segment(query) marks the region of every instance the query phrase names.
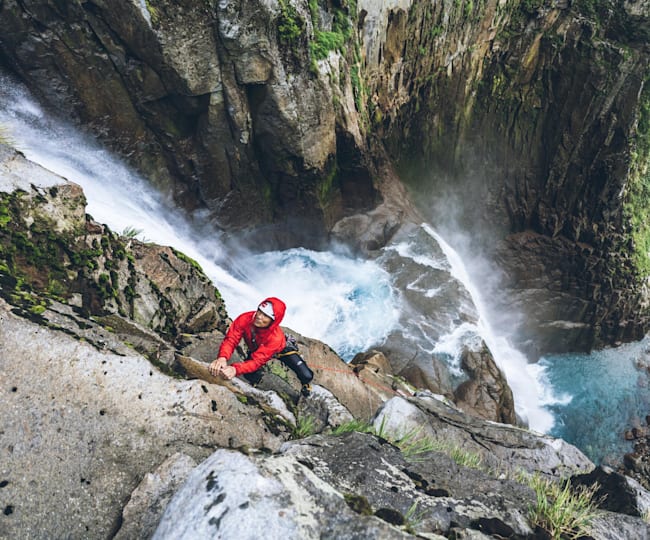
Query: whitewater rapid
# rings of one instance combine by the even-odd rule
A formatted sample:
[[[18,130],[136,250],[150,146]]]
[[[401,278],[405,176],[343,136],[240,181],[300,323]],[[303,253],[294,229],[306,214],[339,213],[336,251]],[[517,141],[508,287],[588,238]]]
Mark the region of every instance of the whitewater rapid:
[[[289,305],[284,325],[306,336],[324,341],[346,360],[350,360],[354,354],[382,344],[386,336],[398,328],[400,313],[400,293],[394,289],[390,274],[377,263],[334,252],[317,252],[300,248],[256,254],[241,252],[234,255],[218,242],[219,234],[199,216],[192,218],[184,215],[149,186],[147,182],[89,136],[46,113],[23,87],[0,75],[0,124],[7,131],[12,143],[30,160],[59,175],[82,186],[88,201],[87,211],[96,221],[107,224],[113,231],[137,230],[140,239],[174,247],[196,260],[221,292],[232,318],[242,311],[253,309],[261,299],[271,295],[281,297]],[[455,277],[469,290],[479,311],[480,319],[476,331],[486,341],[513,390],[517,412],[536,431],[547,432],[553,427],[553,416],[546,407],[558,402],[550,389],[543,366],[528,364],[524,356],[513,348],[490,327],[479,291],[472,283],[458,254],[428,225],[422,226],[443,248]],[[450,369],[455,370],[461,343],[468,329],[464,327],[435,343],[434,353],[447,352],[451,358]],[[435,294],[434,290],[422,294]]]
[[[390,275],[375,263],[342,254],[296,249],[255,254],[241,251],[234,255],[219,244],[219,233],[198,216],[194,219],[188,218],[167,201],[140,176],[86,134],[45,112],[26,90],[10,79],[0,76],[0,122],[14,146],[30,160],[59,175],[82,186],[87,199],[87,213],[116,232],[137,231],[139,240],[172,246],[196,260],[221,293],[231,317],[255,307],[264,297],[275,296],[282,298],[289,306],[283,324],[299,333],[326,342],[345,359],[378,343],[396,327],[399,311],[398,298],[392,287]]]

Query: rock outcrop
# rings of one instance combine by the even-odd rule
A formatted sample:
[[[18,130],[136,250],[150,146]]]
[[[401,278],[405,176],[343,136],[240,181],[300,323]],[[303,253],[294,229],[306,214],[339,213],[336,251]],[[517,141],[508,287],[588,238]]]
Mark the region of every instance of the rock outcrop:
[[[481,403],[489,421],[468,415],[443,396],[414,389],[395,376],[386,357],[377,351],[359,356],[348,366],[325,344],[298,335],[299,347],[315,370],[313,395],[301,398],[295,378],[270,366],[257,389],[238,379],[226,382],[206,371],[229,320],[222,300],[196,263],[174,250],[119,236],[84,213],[84,193],[76,186],[32,164],[17,152],[0,146],[0,393],[3,422],[0,455],[0,537],[166,538],[207,538],[236,535],[246,538],[405,537],[416,534],[434,538],[469,536],[544,537],[545,522],[532,518],[528,508],[538,499],[525,477],[536,474],[554,482],[594,483],[594,465],[577,449],[560,440],[496,422],[504,419],[509,408],[496,397],[497,408]],[[639,516],[650,497],[643,488],[630,480],[626,494],[591,521],[600,538],[647,538],[648,527]],[[476,363],[490,365],[488,357],[469,356],[465,362],[478,379],[464,401],[475,407],[499,385],[485,378]],[[618,476],[605,488],[612,494],[622,482]]]

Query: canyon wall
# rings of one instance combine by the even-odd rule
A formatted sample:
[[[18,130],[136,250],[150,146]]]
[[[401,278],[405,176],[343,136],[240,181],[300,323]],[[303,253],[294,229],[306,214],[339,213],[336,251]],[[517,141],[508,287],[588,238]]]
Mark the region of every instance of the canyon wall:
[[[535,353],[582,349],[638,338],[648,329],[647,277],[650,273],[647,174],[649,132],[647,79],[650,8],[647,1],[609,2],[550,0],[379,1],[375,0],[263,0],[232,1],[148,0],[114,1],[3,0],[0,4],[0,65],[14,73],[61,114],[72,116],[100,136],[189,211],[206,210],[223,230],[245,232],[247,241],[256,247],[322,246],[340,218],[365,213],[395,194],[386,163],[395,165],[427,220],[444,229],[450,222],[472,236],[471,248],[492,260],[503,274],[500,284],[505,309],[524,314],[517,330],[521,344],[535,344]],[[384,218],[391,226],[385,241],[400,223],[393,217]]]

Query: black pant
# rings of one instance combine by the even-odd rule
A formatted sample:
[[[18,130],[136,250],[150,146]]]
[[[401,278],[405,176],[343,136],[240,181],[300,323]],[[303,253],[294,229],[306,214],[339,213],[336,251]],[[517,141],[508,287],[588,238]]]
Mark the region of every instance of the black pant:
[[[283,364],[293,370],[300,381],[303,385],[308,384],[313,378],[313,373],[304,360],[299,354],[292,352],[293,353],[283,355],[278,358]],[[254,385],[259,383],[263,374],[261,368],[253,372],[242,375],[249,382]]]

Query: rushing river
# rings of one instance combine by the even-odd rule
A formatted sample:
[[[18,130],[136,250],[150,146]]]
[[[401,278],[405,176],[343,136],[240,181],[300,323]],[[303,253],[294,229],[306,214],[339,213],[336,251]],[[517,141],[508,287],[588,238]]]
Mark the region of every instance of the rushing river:
[[[215,240],[218,236],[200,216],[188,218],[162,198],[141,178],[87,135],[45,113],[23,87],[0,75],[0,125],[12,143],[34,162],[82,186],[88,200],[87,213],[117,232],[136,230],[140,239],[174,247],[198,261],[221,292],[231,316],[254,307],[261,298],[271,295],[283,298],[289,307],[284,324],[300,333],[326,342],[347,361],[356,353],[381,344],[387,335],[400,329],[400,293],[395,289],[393,277],[375,261],[364,260],[337,252],[317,252],[300,248],[256,254],[246,252],[232,253]],[[622,440],[622,430],[650,412],[642,369],[637,368],[648,345],[644,342],[588,355],[548,357],[536,364],[529,364],[524,356],[513,348],[498,328],[493,328],[479,287],[473,282],[457,252],[432,228],[424,223],[423,228],[443,249],[447,266],[469,291],[480,315],[476,331],[487,343],[512,387],[518,412],[535,430],[560,436],[576,445],[597,461],[628,450],[631,444]],[[436,352],[450,350],[451,365],[461,337],[450,335],[431,346]],[[409,246],[392,246],[404,250]]]

